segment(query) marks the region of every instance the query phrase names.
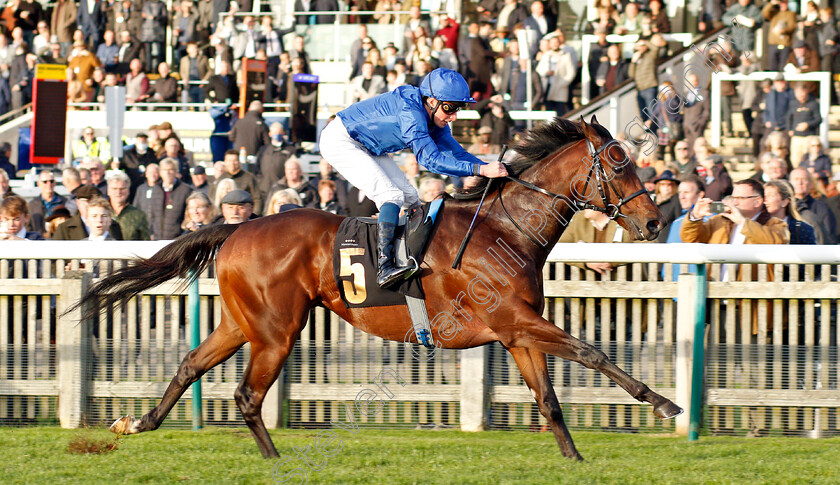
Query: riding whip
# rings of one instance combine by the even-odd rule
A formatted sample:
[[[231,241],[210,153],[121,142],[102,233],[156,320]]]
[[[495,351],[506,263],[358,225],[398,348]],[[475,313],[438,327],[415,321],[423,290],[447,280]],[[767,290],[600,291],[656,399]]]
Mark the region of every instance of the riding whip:
[[[484,190],[476,211],[457,253],[452,265],[452,269],[457,269],[461,260],[478,215],[483,205],[485,199],[489,191],[492,182],[489,178]],[[498,160],[500,162],[502,161],[507,149],[507,145],[502,145],[500,154]]]

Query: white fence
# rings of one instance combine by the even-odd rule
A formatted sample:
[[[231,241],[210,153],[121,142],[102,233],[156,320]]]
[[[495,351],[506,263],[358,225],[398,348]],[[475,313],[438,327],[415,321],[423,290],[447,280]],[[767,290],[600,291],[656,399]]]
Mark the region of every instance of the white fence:
[[[704,418],[704,428],[713,432],[732,433],[758,430],[782,434],[840,434],[837,345],[839,247],[572,244],[556,246],[545,269],[546,318],[575,336],[595,344],[630,373],[690,411],[692,349],[695,305],[707,304]],[[64,426],[106,423],[123,414],[145,414],[156,404],[187,348],[183,293],[176,292],[178,281],[167,283],[106,312],[98,321],[78,323],[55,316],[79,297],[90,280],[123,263],[115,260],[153,253],[165,243],[2,242],[0,254],[0,425],[19,425],[60,422]],[[339,416],[338,411],[385,368],[395,370],[407,383],[381,413],[362,422],[381,427],[458,426],[464,429],[540,428],[544,423],[513,362],[497,344],[463,351],[444,351],[428,362],[415,360],[401,343],[383,341],[363,333],[318,307],[313,314],[278,385],[273,388],[263,409],[268,426],[320,427]],[[552,358],[548,366],[569,425],[573,427],[687,432],[689,414],[663,423],[604,377],[575,364]],[[203,377],[204,419],[208,424],[244,425],[231,397],[247,358],[247,348]],[[217,282],[206,274],[199,279],[201,337],[205,338],[218,322],[220,307]],[[718,282],[722,263],[769,263],[754,282]],[[681,277],[674,278],[675,263],[708,264],[707,301],[696,299],[697,279],[681,264]],[[603,277],[572,264],[600,260],[630,263]],[[190,426],[190,391],[163,425]]]

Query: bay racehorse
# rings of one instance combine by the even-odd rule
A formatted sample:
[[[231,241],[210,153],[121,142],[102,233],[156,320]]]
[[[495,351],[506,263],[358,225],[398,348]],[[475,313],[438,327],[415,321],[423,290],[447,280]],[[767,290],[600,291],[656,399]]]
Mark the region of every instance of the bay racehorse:
[[[652,404],[654,414],[662,419],[677,416],[682,409],[621,370],[604,353],[544,319],[543,264],[574,212],[584,207],[604,211],[639,239],[654,239],[665,223],[656,205],[648,197],[621,145],[593,118],[590,123],[558,119],[527,132],[512,147],[518,154],[509,166],[510,179],[492,181],[459,269],[451,269],[453,256],[478,206],[478,200],[447,200],[438,215],[439,222],[425,257],[421,273],[429,315],[457,313],[458,333],[443,335],[440,328],[433,329],[433,338],[445,348],[462,349],[498,342],[512,355],[566,458],[581,459],[566,426],[547,368],[546,354],[552,354],[602,372],[637,400]],[[299,209],[237,225],[214,225],[174,241],[149,259],[141,259],[97,282],[78,305],[85,305],[88,316],[175,277],[199,274],[215,260],[222,308],[220,323],[204,342],[186,355],[159,404],[139,420],[126,415],[111,426],[116,433],[131,434],[157,429],[188,386],[250,341],[252,356],[234,395],[236,402],[263,456],[279,456],[261,418],[261,406],[267,391],[279,375],[315,304],[324,307],[361,330],[388,340],[403,341],[412,328],[407,306],[345,308],[333,274],[333,247],[336,232],[343,218],[320,210]],[[490,292],[498,297],[493,305],[487,305]],[[471,297],[455,297],[466,291]],[[483,282],[482,292],[475,281]]]

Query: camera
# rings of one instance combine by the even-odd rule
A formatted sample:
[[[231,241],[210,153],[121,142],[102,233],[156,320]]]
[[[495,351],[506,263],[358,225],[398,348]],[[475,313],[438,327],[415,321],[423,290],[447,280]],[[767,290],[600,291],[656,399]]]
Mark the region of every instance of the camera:
[[[726,207],[722,202],[716,201],[718,202],[711,202],[710,205],[710,212],[713,214],[721,214],[726,212]]]

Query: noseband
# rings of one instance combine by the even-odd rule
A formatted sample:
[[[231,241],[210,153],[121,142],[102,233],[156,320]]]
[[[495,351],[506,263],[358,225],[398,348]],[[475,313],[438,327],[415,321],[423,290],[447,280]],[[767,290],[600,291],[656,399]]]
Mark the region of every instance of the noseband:
[[[597,206],[588,201],[573,199],[572,202],[578,210],[588,209],[603,213],[611,220],[625,218],[632,226],[640,239],[644,237],[639,227],[628,216],[621,212],[621,207],[635,198],[648,192],[643,188],[626,197],[622,197],[612,182],[612,178],[608,177],[602,161],[601,156],[610,144],[606,144],[597,150],[589,139],[585,139],[592,163],[584,185],[588,187],[593,179],[604,207]],[[565,196],[557,194],[510,175],[506,178],[523,186],[554,198],[570,199]],[[528,237],[535,244],[542,247],[510,214],[505,207],[502,198],[502,192],[499,191],[499,201],[504,212],[518,230]],[[610,189],[618,199],[617,204],[610,203]]]

